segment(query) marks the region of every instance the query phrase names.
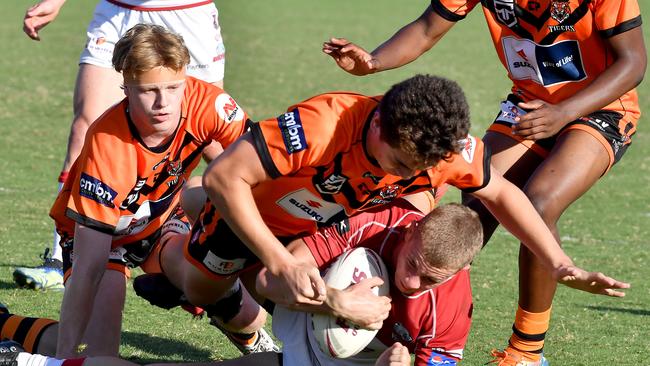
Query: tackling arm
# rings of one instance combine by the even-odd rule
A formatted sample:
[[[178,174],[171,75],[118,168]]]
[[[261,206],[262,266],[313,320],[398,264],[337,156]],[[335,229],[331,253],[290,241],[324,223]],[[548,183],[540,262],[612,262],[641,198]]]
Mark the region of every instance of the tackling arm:
[[[621,282],[600,273],[586,271],[574,265],[572,261],[563,250],[529,200],[521,190],[507,180],[495,169],[491,168],[491,179],[487,186],[475,192],[475,196],[480,199],[499,222],[533,252],[553,273],[555,280],[570,287],[593,293],[619,297],[625,295],[621,292],[615,290],[629,288],[629,284]]]
[[[279,241],[264,222],[254,200],[251,187],[270,179],[254,147],[251,134],[247,133],[227,149],[207,167],[203,177],[203,186],[211,201],[217,208],[230,227],[238,236],[261,261],[271,273],[282,278],[288,286],[290,297],[293,302],[319,304],[324,300],[325,293],[324,284],[316,267],[299,263]]]

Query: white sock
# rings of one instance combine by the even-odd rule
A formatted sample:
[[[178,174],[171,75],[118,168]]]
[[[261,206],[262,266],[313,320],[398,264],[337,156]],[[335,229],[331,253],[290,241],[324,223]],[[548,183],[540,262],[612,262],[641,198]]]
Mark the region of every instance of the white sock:
[[[62,249],[60,245],[60,241],[61,239],[60,235],[56,232],[55,228],[53,238],[53,242],[51,254],[52,259],[54,259],[58,260],[62,262]],[[58,187],[57,192],[60,192],[62,188],[64,183],[60,182],[58,182]]]
[[[33,354],[25,352],[20,352],[16,360],[18,366],[61,366],[65,360],[61,360],[38,354]]]

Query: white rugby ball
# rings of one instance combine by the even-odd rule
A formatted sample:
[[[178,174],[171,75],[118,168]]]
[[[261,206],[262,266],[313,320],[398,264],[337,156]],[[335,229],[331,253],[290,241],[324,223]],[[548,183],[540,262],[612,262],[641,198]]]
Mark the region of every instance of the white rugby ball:
[[[355,355],[364,349],[374,338],[378,331],[364,329],[344,319],[324,314],[312,314],[312,328],[314,337],[323,353],[336,358],[346,358]],[[351,285],[358,283],[364,278],[381,277],[384,281],[383,285],[372,289],[377,296],[386,296],[389,292],[389,278],[386,266],[378,254],[367,248],[358,247],[341,255],[329,268],[323,279],[329,287],[343,290]]]

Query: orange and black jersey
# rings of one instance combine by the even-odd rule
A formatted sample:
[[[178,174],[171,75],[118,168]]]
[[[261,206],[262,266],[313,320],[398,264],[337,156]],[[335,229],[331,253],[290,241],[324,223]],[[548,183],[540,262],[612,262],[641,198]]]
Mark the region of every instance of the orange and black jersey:
[[[155,232],[173,211],[179,201],[179,193],[183,185],[199,162],[202,150],[214,139],[226,147],[236,140],[246,129],[247,116],[239,105],[224,91],[208,83],[188,77],[182,101],[181,117],[173,138],[162,146],[150,148],[143,143],[128,114],[128,100],[124,100],[104,113],[89,129],[81,154],[72,167],[69,177],[50,211],[59,232],[66,238],[74,237],[75,222],[113,236],[114,247],[144,239]]]
[[[471,136],[465,139],[465,148],[461,154],[454,155],[447,161],[442,161],[434,168],[419,172],[409,180],[386,174],[368,154],[365,148],[366,133],[381,97],[371,97],[349,93],[340,92],[319,95],[288,108],[287,112],[276,118],[265,120],[251,126],[251,131],[256,150],[267,173],[274,179],[253,187],[253,193],[257,206],[265,222],[276,236],[292,236],[297,234],[314,232],[317,227],[337,222],[356,212],[387,203],[400,196],[440,187],[447,183],[469,192],[483,188],[489,181],[489,155],[485,150],[481,140]]]
[[[498,55],[514,85],[512,89],[513,93],[524,100],[540,99],[555,104],[570,97],[590,84],[615,61],[613,52],[606,43],[606,39],[640,26],[642,22],[637,0],[432,0],[432,10],[449,21],[460,21],[480,2]],[[602,109],[616,111],[634,124],[640,115],[637,93],[632,89]]]

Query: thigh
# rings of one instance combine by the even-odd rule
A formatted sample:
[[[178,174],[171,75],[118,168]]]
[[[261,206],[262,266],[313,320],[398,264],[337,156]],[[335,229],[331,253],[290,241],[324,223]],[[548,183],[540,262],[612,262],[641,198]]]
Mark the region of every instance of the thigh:
[[[151,23],[163,26],[182,36],[190,54],[190,63],[187,67],[187,75],[212,83],[221,81],[224,75],[225,59],[225,49],[218,20],[218,12],[214,4],[167,11],[129,11],[128,21],[130,26],[140,23]]]
[[[531,149],[531,148],[520,143],[506,135],[496,132],[488,131],[483,139],[484,143],[491,151],[491,165],[512,183],[521,188],[525,185],[528,179],[533,173],[539,164],[543,161],[543,157]]]
[[[119,351],[122,315],[126,293],[126,278],[124,274],[120,272],[111,270],[106,270],[99,286],[93,307],[92,314],[84,335],[83,341],[87,346],[83,353],[84,355],[97,356],[117,356]]]
[[[524,190],[535,206],[541,212],[542,216],[549,224],[556,220],[567,207],[586,192],[605,172],[608,168],[610,163],[610,157],[607,150],[594,136],[580,129],[570,129],[561,134],[558,138],[556,143],[546,159],[535,171],[528,181]]]
[[[74,123],[84,123],[89,126],[105,111],[114,104],[124,98],[124,93],[120,87],[122,80],[121,75],[111,68],[83,63],[84,64],[80,64],[75,87],[73,104],[75,117]]]

